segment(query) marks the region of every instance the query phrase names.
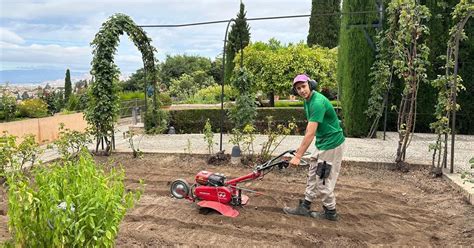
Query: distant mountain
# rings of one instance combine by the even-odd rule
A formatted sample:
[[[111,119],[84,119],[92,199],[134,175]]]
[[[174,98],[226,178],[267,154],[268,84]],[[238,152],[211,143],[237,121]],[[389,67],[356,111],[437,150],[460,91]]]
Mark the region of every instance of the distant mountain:
[[[66,69],[63,70],[59,69],[33,69],[29,70],[0,70],[0,85],[5,85],[7,82],[11,85],[25,84],[32,85],[45,85],[47,82],[51,85],[55,85],[64,84]],[[91,80],[91,76],[88,71],[77,71],[71,70],[71,77],[72,83],[83,79]],[[123,73],[119,78],[120,80],[124,80],[128,79],[131,73]]]

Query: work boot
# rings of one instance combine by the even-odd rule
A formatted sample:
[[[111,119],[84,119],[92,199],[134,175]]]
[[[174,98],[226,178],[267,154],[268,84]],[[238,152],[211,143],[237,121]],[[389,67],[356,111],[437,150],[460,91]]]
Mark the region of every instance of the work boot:
[[[333,221],[337,221],[338,220],[338,216],[336,210],[337,209],[330,210],[323,206],[324,212],[311,211],[310,214],[310,216],[314,218],[325,219]]]
[[[284,207],[283,210],[286,214],[300,215],[305,216],[310,216],[310,205],[307,204],[306,205],[304,200],[300,200],[299,203],[299,204],[296,208]]]

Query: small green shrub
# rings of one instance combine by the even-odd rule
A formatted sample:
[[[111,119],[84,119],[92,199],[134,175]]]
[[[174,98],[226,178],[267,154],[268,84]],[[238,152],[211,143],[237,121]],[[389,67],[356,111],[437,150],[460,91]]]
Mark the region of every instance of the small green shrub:
[[[168,112],[159,109],[154,112],[153,111],[150,106],[150,108],[145,114],[145,118],[144,122],[145,132],[149,134],[158,134],[162,133],[166,130],[167,130],[169,122],[169,116]]]
[[[13,119],[14,119],[17,108],[16,100],[15,97],[11,96],[4,92],[2,92],[2,94],[0,104],[0,119],[4,119],[5,121],[9,121]]]
[[[141,190],[128,192],[124,185],[124,169],[111,168],[109,172],[105,172],[104,168],[96,164],[94,160],[86,150],[82,150],[78,161],[67,161],[63,164],[55,163],[47,167],[38,167],[32,171],[33,180],[21,173],[13,173],[7,178],[8,184],[8,205],[9,227],[16,245],[20,247],[113,247],[118,231],[118,227],[126,212],[141,195]]]
[[[220,103],[221,101],[221,97],[222,87],[219,85],[214,85],[201,89],[195,94],[191,97],[185,100],[186,103],[196,103],[205,104]],[[224,101],[235,100],[238,94],[237,90],[229,85],[225,85],[224,88]]]
[[[209,119],[214,132],[220,132],[221,122],[221,111],[218,107],[213,109],[193,109],[173,110],[169,110],[169,118],[170,124],[175,128],[177,133],[199,133],[203,130],[199,128],[204,126],[207,119]],[[306,120],[303,108],[257,108],[257,115],[254,124],[256,131],[262,134],[267,127],[266,116],[273,116],[273,120],[275,125],[281,124],[285,125],[294,119],[298,127],[295,133],[303,134],[306,126]],[[230,132],[234,127],[233,123],[228,118],[227,109],[224,109],[224,115],[223,132]]]
[[[203,129],[204,139],[206,142],[208,147],[208,151],[210,155],[213,153],[213,139],[214,135],[212,131],[212,126],[209,119],[207,119],[205,125]]]
[[[130,92],[131,91],[127,91],[123,92],[119,92],[118,96],[119,96],[120,101],[127,101],[135,99],[145,99],[145,97],[144,92],[140,91],[136,91]]]
[[[275,107],[303,107],[303,101],[276,101],[275,103]]]
[[[260,159],[264,160],[268,160],[276,149],[287,136],[296,130],[297,126],[294,119],[287,124],[282,124],[274,125],[273,120],[273,116],[267,116],[267,128],[264,133],[267,137],[267,139],[262,145],[261,151],[259,155]]]
[[[74,111],[78,110],[79,104],[79,97],[77,95],[73,94],[72,93],[69,97],[68,102],[66,104],[66,109],[70,111]]]
[[[172,100],[169,94],[165,93],[161,93],[158,95],[158,99],[160,102],[162,107],[163,106],[171,106],[172,104]]]
[[[22,170],[24,166],[29,162],[31,166],[35,166],[37,164],[39,156],[43,151],[43,150],[36,141],[35,136],[33,135],[28,135],[23,138],[22,142],[17,145],[17,136],[9,135],[5,130],[0,138],[0,176],[6,176],[7,171]]]
[[[19,112],[20,112],[20,116],[25,117],[34,118],[38,118],[48,116],[48,106],[43,100],[39,99],[29,99],[21,102],[18,106]]]
[[[90,137],[90,133],[87,131],[83,133],[75,130],[71,130],[65,127],[62,122],[59,127],[59,135],[58,139],[54,141],[54,145],[59,153],[63,159],[68,160],[75,158],[83,148],[85,148],[91,141]]]

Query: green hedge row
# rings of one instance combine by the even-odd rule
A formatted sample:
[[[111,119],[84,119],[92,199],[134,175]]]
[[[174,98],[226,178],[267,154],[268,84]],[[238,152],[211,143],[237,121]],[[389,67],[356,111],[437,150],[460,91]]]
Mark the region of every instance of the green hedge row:
[[[177,133],[201,133],[207,119],[211,121],[212,128],[214,132],[220,132],[221,120],[221,110],[217,108],[215,109],[199,109],[177,110],[169,110],[170,121],[170,125],[174,127]],[[303,108],[257,108],[257,115],[255,125],[258,131],[261,132],[267,128],[267,116],[273,116],[273,122],[276,124],[286,124],[294,119],[298,127],[297,133],[302,134],[306,126],[306,120]],[[230,132],[233,127],[232,123],[227,116],[227,110],[224,110],[224,119],[223,132]]]
[[[175,128],[177,133],[201,133],[207,119],[209,118],[214,132],[220,132],[220,123],[221,113],[219,108],[214,109],[199,109],[177,110],[169,110],[170,118],[170,124]],[[298,126],[298,133],[302,135],[307,124],[303,108],[257,108],[257,116],[255,126],[260,133],[267,127],[266,120],[266,116],[273,116],[274,123],[280,124],[286,124],[294,118]],[[418,113],[415,132],[426,133],[433,133],[429,128],[429,125],[433,120],[432,114],[422,113]],[[466,126],[473,122],[467,115],[458,114],[456,118],[457,124],[457,129],[459,134],[472,134]],[[396,123],[397,113],[389,110],[387,124],[387,131],[396,131]],[[229,132],[233,128],[233,124],[227,117],[227,110],[225,110],[223,132]],[[379,131],[383,131],[383,118],[380,119],[379,126]],[[336,107],[336,112],[341,115],[340,109]]]

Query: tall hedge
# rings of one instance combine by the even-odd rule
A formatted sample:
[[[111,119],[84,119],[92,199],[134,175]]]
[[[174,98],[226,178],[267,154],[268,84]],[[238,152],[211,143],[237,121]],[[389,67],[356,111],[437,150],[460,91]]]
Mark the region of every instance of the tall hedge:
[[[309,23],[309,32],[307,38],[307,42],[308,46],[318,45],[330,48],[335,48],[338,44],[340,25],[340,0],[312,0],[312,4],[311,15]],[[317,15],[320,14],[327,14],[329,13],[334,13],[334,15]]]
[[[355,137],[362,137],[367,135],[370,126],[370,122],[364,113],[368,106],[368,101],[370,94],[369,72],[375,58],[373,49],[365,37],[363,29],[352,25],[358,25],[371,24],[377,21],[377,14],[359,14],[357,15],[343,15],[341,21],[340,38],[339,42],[337,75],[340,91],[340,97],[342,104],[345,131],[348,136]],[[360,11],[375,10],[376,0],[356,0],[352,1],[343,1],[343,12],[353,12]],[[369,35],[373,38],[375,34],[375,30],[368,26],[366,29]]]
[[[198,109],[176,110],[169,110],[170,124],[175,128],[177,133],[201,133],[207,119],[209,119],[211,123],[213,131],[218,133],[220,130],[220,126],[221,110],[216,108],[217,109]],[[259,132],[263,132],[267,126],[266,116],[273,116],[273,120],[275,124],[286,124],[294,119],[298,127],[297,133],[303,134],[306,126],[306,120],[303,108],[301,107],[295,108],[258,108],[254,124]],[[226,112],[223,128],[223,132],[230,132],[235,125],[228,119],[227,110],[223,110]]]
[[[459,75],[462,77],[464,86],[466,87],[466,91],[461,91],[458,96],[457,101],[461,106],[461,108],[457,115],[457,119],[456,120],[458,132],[465,134],[474,134],[474,101],[472,100],[474,95],[474,25],[474,17],[471,18],[464,27],[467,39],[460,43],[459,60]]]

